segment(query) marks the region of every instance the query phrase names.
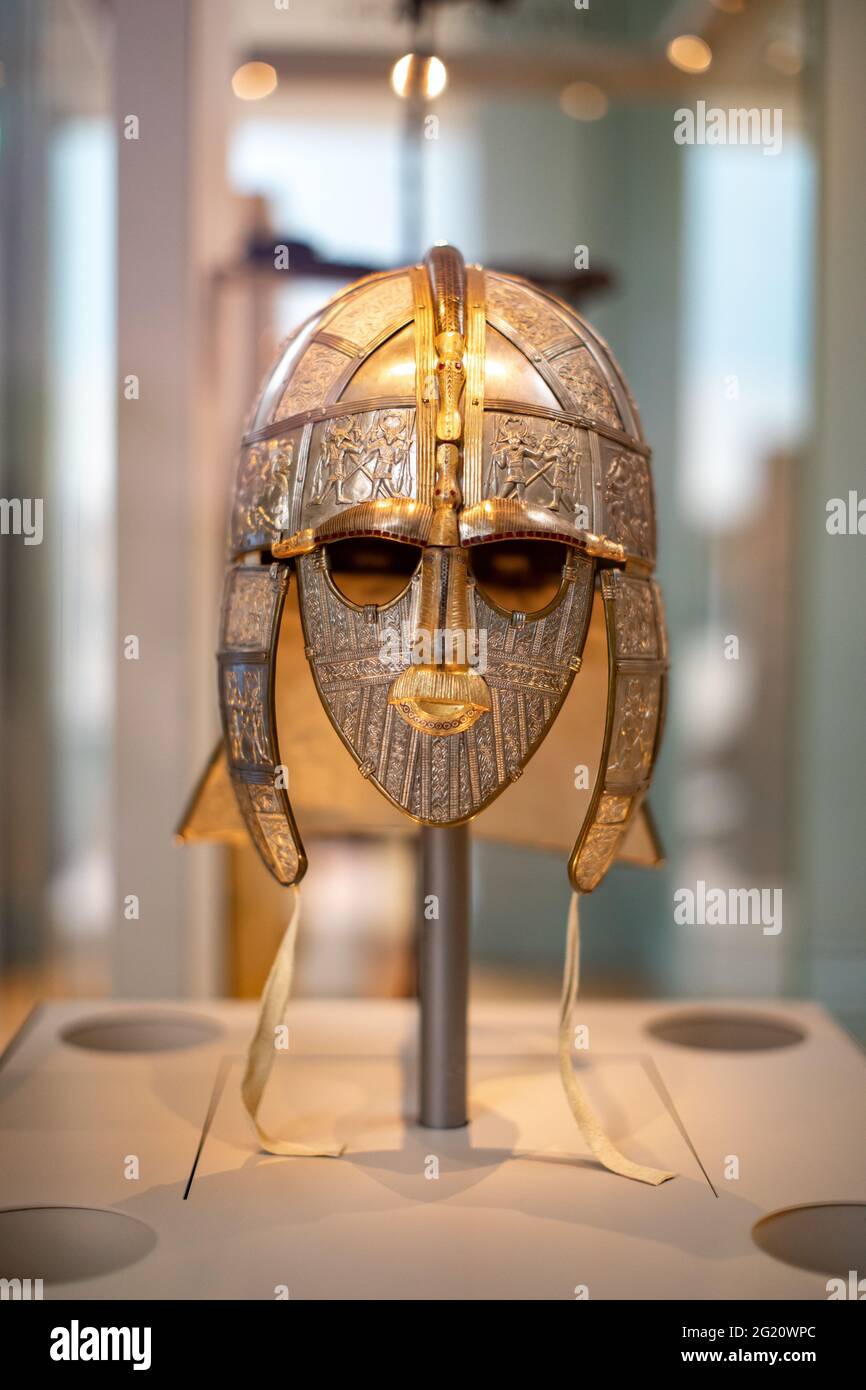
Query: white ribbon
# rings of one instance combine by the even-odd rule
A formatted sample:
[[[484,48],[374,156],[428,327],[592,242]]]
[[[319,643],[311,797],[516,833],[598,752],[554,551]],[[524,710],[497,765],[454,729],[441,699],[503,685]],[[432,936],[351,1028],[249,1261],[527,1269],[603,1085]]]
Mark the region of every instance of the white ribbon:
[[[300,914],[300,892],[294,885],[291,889],[293,896],[292,913],[268,976],[262,996],[256,1029],[249,1047],[246,1067],[241,1089],[244,1104],[255,1127],[260,1146],[269,1153],[283,1156],[338,1157],[346,1146],[303,1145],[270,1136],[259,1125],[258,1114],[275,1056],[276,1029],[283,1023],[291,993],[295,950]]]
[[[267,1135],[258,1122],[258,1114],[274,1060],[276,1030],[283,1023],[291,994],[295,951],[300,915],[300,893],[294,885],[292,913],[265,984],[256,1029],[250,1044],[241,1091],[244,1104],[255,1128],[260,1146],[267,1152],[279,1156],[338,1157],[346,1146],[304,1145]],[[569,1104],[582,1136],[591,1152],[606,1168],[622,1176],[652,1185],[658,1185],[674,1177],[673,1173],[634,1163],[619,1152],[606,1135],[599,1120],[585,1096],[574,1073],[571,1054],[575,1011],[579,981],[579,935],[578,896],[575,892],[572,897],[569,913],[559,1032],[559,1058],[562,1081]]]
[[[566,953],[561,1004],[559,1035],[559,1058],[562,1081],[571,1110],[583,1138],[593,1155],[609,1170],[625,1177],[653,1185],[658,1185],[674,1177],[673,1173],[634,1163],[619,1152],[606,1135],[599,1120],[584,1094],[574,1073],[571,1054],[574,1029],[574,1015],[578,991],[580,943],[577,893],[573,893],[568,918]]]

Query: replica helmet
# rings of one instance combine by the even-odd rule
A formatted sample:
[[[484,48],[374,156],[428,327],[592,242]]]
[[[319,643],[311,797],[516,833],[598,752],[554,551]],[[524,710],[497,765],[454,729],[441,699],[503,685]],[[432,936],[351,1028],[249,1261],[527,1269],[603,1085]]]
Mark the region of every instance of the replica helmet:
[[[591,754],[585,732],[568,756],[595,770],[587,807],[568,865],[573,888],[560,1029],[560,1067],[570,1106],[592,1151],[612,1171],[655,1185],[673,1175],[626,1159],[607,1139],[572,1074],[570,1052],[578,973],[577,896],[598,886],[642,812],[661,733],[667,666],[666,632],[659,589],[654,580],[655,532],[650,462],[636,407],[607,346],[570,308],[523,280],[465,265],[453,246],[431,249],[422,265],[370,277],[346,289],[288,339],[265,383],[243,439],[232,508],[218,660],[223,742],[201,783],[181,835],[202,839],[200,806],[210,798],[213,835],[232,819],[220,794],[228,773],[244,824],[266,867],[285,886],[298,883],[307,868],[277,738],[277,660],[287,591],[294,576],[306,657],[321,704],[359,771],[397,811],[427,826],[454,826],[472,819],[517,780],[552,728],[578,672],[593,705],[603,707]],[[241,1092],[265,1149],[284,1154],[340,1152],[272,1139],[256,1119],[273,1056],[273,1030],[288,1003],[297,920],[296,907],[266,985]],[[304,721],[300,705],[282,702],[281,733]]]
[[[647,791],[662,729],[668,649],[660,592],[654,579],[655,527],[650,461],[635,403],[607,346],[571,308],[521,279],[465,265],[457,249],[435,246],[420,265],[368,277],[339,294],[285,343],[254,407],[241,448],[232,508],[219,655],[219,693],[228,773],[247,829],[265,864],[282,884],[298,882],[307,865],[279,752],[275,690],[279,628],[291,576],[296,581],[305,652],[322,705],[361,773],[402,813],[425,825],[455,825],[473,818],[515,781],[547,735],[582,664],[588,685],[606,689],[604,726],[589,804],[568,864],[572,885],[583,893],[596,887],[619,852]]]

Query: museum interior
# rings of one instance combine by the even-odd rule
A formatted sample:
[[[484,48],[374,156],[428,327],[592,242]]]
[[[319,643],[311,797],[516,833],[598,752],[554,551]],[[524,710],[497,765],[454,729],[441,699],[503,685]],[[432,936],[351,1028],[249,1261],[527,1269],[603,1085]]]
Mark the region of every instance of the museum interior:
[[[220,737],[214,663],[231,483],[250,405],[285,336],[354,279],[418,262],[430,246],[450,242],[473,264],[533,280],[583,315],[614,348],[652,450],[660,580],[670,637],[670,687],[665,732],[650,797],[657,867],[618,864],[584,904],[583,994],[588,1000],[813,1000],[858,1039],[866,1034],[866,821],[864,416],[866,7],[841,0],[525,0],[403,5],[385,0],[6,0],[0,18],[2,496],[39,500],[39,533],[16,534],[7,508],[0,548],[0,816],[0,1042],[9,1039],[37,1000],[257,999],[287,920],[287,898],[248,842],[213,844],[182,832],[198,778]],[[418,833],[415,823],[343,803],[343,782],[358,775],[335,735],[333,757],[305,748],[287,702],[284,731],[295,811],[311,865],[303,885],[296,997],[411,999],[416,989]],[[570,892],[566,864],[580,821],[557,783],[512,816],[508,795],[471,823],[471,1001],[556,999]],[[764,892],[773,917],[739,924],[684,920],[678,893],[697,886]],[[571,774],[581,757],[563,740],[549,755]]]

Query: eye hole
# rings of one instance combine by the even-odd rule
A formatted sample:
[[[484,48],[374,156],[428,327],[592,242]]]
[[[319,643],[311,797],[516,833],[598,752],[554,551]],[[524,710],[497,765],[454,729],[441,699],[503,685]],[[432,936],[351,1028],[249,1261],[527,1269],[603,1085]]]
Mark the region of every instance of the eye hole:
[[[563,568],[567,559],[568,547],[559,542],[544,540],[517,540],[486,543],[472,548],[470,552],[470,565],[480,592],[491,602],[508,611],[536,612],[545,607],[555,598],[561,583]]]
[[[330,575],[335,587],[350,601],[360,606],[371,604],[380,606],[397,598],[406,587],[420,562],[421,548],[414,545],[380,538],[359,537],[333,542],[327,546]]]

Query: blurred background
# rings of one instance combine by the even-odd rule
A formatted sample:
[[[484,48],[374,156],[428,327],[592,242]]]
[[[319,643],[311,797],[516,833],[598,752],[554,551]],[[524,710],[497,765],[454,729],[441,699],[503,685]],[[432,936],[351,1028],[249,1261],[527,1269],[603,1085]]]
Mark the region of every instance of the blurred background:
[[[0,12],[0,489],[4,498],[44,499],[44,541],[0,535],[0,755],[2,767],[0,1034],[9,1035],[35,999],[55,995],[178,997],[257,994],[283,926],[286,902],[251,851],[175,845],[172,834],[218,730],[213,661],[230,478],[245,411],[282,335],[358,273],[416,260],[434,240],[453,240],[468,259],[543,279],[578,306],[614,347],[636,396],[654,453],[662,580],[671,632],[672,692],[666,738],[651,801],[668,860],[658,872],[617,867],[585,906],[585,992],[612,996],[813,997],[856,1033],[866,1029],[866,758],[864,536],[827,533],[827,502],[866,494],[864,353],[866,217],[866,7],[861,0],[535,0],[410,4],[380,0],[6,0]],[[316,837],[309,844],[298,990],[319,995],[402,995],[414,990],[415,842]],[[565,856],[484,842],[479,821],[473,868],[473,997],[555,992],[568,898]],[[696,882],[783,889],[783,932],[676,925],[673,892]],[[677,144],[675,111],[757,107],[781,137],[777,144]],[[275,246],[288,247],[288,269],[275,269]]]

